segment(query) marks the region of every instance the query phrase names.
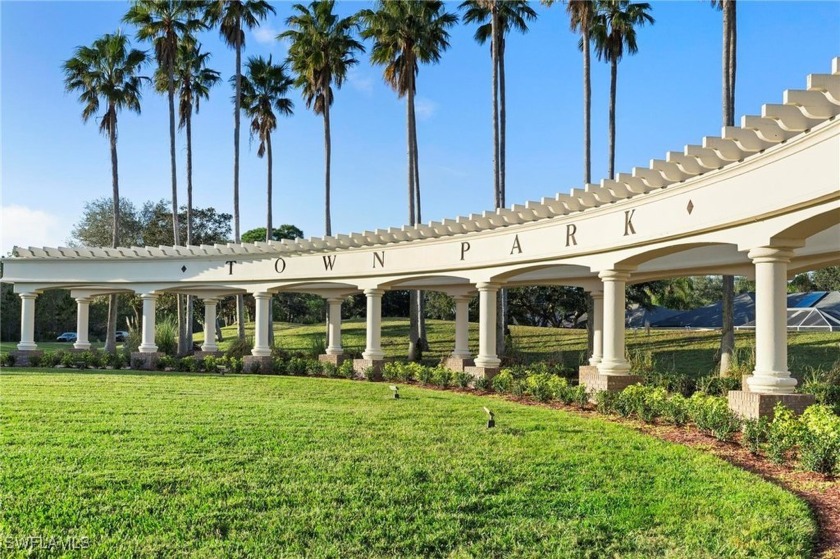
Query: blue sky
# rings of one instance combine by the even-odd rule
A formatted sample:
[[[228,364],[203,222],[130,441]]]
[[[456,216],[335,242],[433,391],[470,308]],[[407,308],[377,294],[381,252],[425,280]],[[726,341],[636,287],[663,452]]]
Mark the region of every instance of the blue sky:
[[[61,65],[78,47],[119,28],[134,38],[134,30],[120,22],[128,3],[115,1],[47,2],[0,0],[0,124],[2,200],[2,255],[15,246],[64,246],[87,201],[111,194],[108,140],[99,134],[95,123],[83,124],[76,96],[64,93]],[[624,172],[720,131],[721,15],[704,0],[653,2],[654,25],[638,31],[639,54],[625,58],[619,65],[616,172]],[[527,35],[511,35],[507,49],[508,145],[507,204],[547,197],[582,185],[582,110],[581,57],[562,6],[547,9],[535,2],[539,17]],[[420,169],[424,222],[492,208],[492,161],[489,48],[475,44],[472,25],[453,28],[450,47],[438,65],[421,67],[417,98]],[[333,233],[343,233],[401,225],[407,221],[405,103],[383,83],[381,67],[372,67],[365,53],[336,99],[332,114],[333,152]],[[829,72],[831,57],[840,55],[840,2],[741,2],[738,6],[738,70],[736,115],[758,114],[762,103],[780,103],[783,89],[804,88],[806,74]],[[323,131],[321,118],[308,111],[296,91],[294,117],[281,120],[275,136],[274,223],[294,223],[310,236],[323,234]],[[166,97],[145,90],[141,115],[120,114],[119,158],[121,194],[139,205],[146,200],[169,199],[168,124]],[[194,121],[194,205],[232,212],[232,106],[227,81],[215,88]],[[266,165],[249,141],[243,118],[241,189],[242,231],[264,225]],[[592,142],[593,180],[606,176],[609,66],[593,60]],[[246,55],[270,55],[283,60],[287,47],[274,39],[290,13],[291,3],[276,3],[277,14],[247,36]],[[200,38],[212,55],[211,65],[227,78],[233,73],[234,54],[210,31]],[[186,202],[184,137],[178,135],[179,202]],[[348,14],[370,5],[363,2],[338,2],[338,11]]]

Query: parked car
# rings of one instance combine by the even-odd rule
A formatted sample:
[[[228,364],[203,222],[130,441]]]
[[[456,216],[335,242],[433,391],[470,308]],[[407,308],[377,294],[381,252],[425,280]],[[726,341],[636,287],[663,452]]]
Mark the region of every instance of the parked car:
[[[115,334],[115,341],[120,342],[125,342],[128,338],[129,336],[129,332],[125,331],[116,331]]]
[[[75,342],[77,339],[77,334],[74,332],[65,332],[56,338],[56,341],[61,342]]]

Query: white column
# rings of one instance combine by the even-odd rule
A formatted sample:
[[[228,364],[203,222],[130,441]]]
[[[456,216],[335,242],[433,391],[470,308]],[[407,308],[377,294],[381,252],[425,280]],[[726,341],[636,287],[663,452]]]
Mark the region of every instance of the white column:
[[[589,361],[590,365],[596,366],[603,360],[603,337],[604,303],[604,295],[602,291],[597,291],[593,290],[590,294],[593,300],[593,316],[588,319],[591,320],[593,335],[593,352]]]
[[[90,349],[91,345],[89,341],[89,306],[91,299],[89,298],[82,297],[76,299],[77,305],[77,339],[74,344],[74,348],[82,350]]]
[[[157,352],[158,348],[155,342],[155,337],[156,303],[157,295],[153,293],[144,293],[140,295],[143,302],[142,336],[141,343],[138,349],[140,353],[152,353]]]
[[[460,295],[454,297],[456,308],[455,333],[455,343],[454,350],[451,355],[458,358],[468,359],[471,357],[469,349],[469,304],[472,297],[469,295]]]
[[[206,298],[203,300],[204,306],[204,342],[201,347],[202,352],[214,352],[218,351],[218,347],[216,343],[216,320],[218,299],[214,298]]]
[[[476,285],[479,292],[479,353],[475,360],[475,366],[489,368],[497,368],[501,363],[496,353],[496,300],[499,287],[497,284],[483,282]]]
[[[603,283],[603,355],[598,367],[600,373],[607,375],[627,375],[631,367],[625,358],[625,290],[626,282],[630,276],[629,272],[617,270],[603,270],[599,275]]]
[[[380,360],[384,358],[384,353],[381,348],[381,298],[384,292],[382,289],[366,289],[364,292],[366,296],[366,348],[362,355],[364,359],[371,360]]]
[[[269,318],[269,306],[271,303],[271,294],[267,292],[258,292],[253,294],[256,302],[255,331],[255,345],[251,352],[255,356],[261,356],[263,357],[271,355],[271,348],[268,341],[269,339],[268,329],[270,326],[268,322]]]
[[[21,299],[21,337],[20,342],[17,346],[17,349],[22,351],[37,350],[37,345],[34,341],[35,300],[38,294],[36,293],[20,293],[19,296]]]
[[[755,370],[752,377],[747,379],[751,392],[767,394],[792,394],[798,381],[789,374],[787,359],[787,266],[793,254],[792,250],[782,248],[760,247],[750,251],[748,255],[755,265],[756,279],[756,299],[755,303],[756,319],[756,361]]]
[[[326,349],[326,354],[331,355],[342,355],[343,353],[341,338],[341,310],[343,298],[339,297],[327,299],[329,306],[329,335],[328,346]]]

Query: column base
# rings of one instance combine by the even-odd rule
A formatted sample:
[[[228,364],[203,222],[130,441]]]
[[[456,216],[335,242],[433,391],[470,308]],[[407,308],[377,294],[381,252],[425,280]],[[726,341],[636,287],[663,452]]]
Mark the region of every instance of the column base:
[[[353,368],[359,378],[371,380],[382,380],[382,373],[386,359],[370,359],[362,358],[362,359],[353,359]]]
[[[130,358],[130,365],[131,369],[140,370],[157,370],[157,365],[160,360],[165,354],[161,352],[132,352]]]
[[[500,371],[499,367],[470,366],[466,366],[464,369],[464,372],[469,374],[475,378],[482,378],[490,380],[496,376]]]
[[[74,343],[73,346],[72,350],[81,351],[87,351],[91,349],[92,345],[89,341],[84,343]]]
[[[457,372],[464,372],[467,367],[471,367],[475,365],[474,359],[470,357],[452,356],[442,359],[442,365],[448,369]]]
[[[797,415],[801,414],[807,407],[815,403],[815,395],[807,394],[760,394],[755,392],[737,391],[728,391],[728,408],[743,419],[756,419],[762,417],[773,419],[775,404],[780,403],[789,408]]]
[[[637,375],[631,375],[627,374],[621,375],[611,374],[607,375],[600,372],[597,367],[591,365],[587,366],[580,366],[579,371],[579,384],[586,387],[586,392],[593,395],[599,391],[620,392],[629,386],[638,383],[642,381],[642,377]]]
[[[793,394],[798,381],[790,375],[788,371],[779,372],[775,371],[767,372],[760,372],[754,371],[747,381],[750,391],[765,394],[775,394],[779,395],[788,394]]]
[[[318,361],[322,363],[330,363],[337,367],[341,365],[345,360],[350,358],[342,354],[334,354],[326,353],[318,356]]]
[[[600,374],[610,376],[625,376],[629,375],[631,369],[630,364],[625,361],[616,361],[608,362],[603,360],[596,366]]]
[[[273,359],[270,355],[266,356],[262,355],[243,356],[243,372],[255,374],[273,374]]]
[[[16,347],[18,351],[37,351],[38,347],[36,343],[32,342],[20,342]]]
[[[30,358],[35,357],[40,358],[44,352],[43,350],[14,350],[9,353],[15,358],[14,366],[19,367],[24,367],[31,366]]]
[[[210,351],[201,349],[203,350],[193,352],[193,357],[197,360],[201,360],[207,357],[222,357],[224,354],[224,352],[219,350],[210,350]]]

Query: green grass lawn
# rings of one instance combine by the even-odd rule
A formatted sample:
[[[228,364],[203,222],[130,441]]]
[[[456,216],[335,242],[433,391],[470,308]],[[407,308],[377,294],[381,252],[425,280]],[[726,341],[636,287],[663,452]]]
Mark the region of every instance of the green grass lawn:
[[[808,557],[816,527],[805,503],[777,487],[705,453],[654,439],[614,423],[496,399],[405,386],[402,400],[391,400],[387,384],[293,377],[15,371],[5,368],[0,375],[2,386],[0,476],[0,541],[13,542],[24,536],[89,538],[92,547],[78,554],[87,557],[598,557]],[[485,429],[483,404],[497,411],[497,429]]]
[[[715,356],[719,348],[720,332],[716,331],[652,330],[648,334],[643,330],[628,330],[626,334],[627,347],[630,354],[651,351],[657,369],[680,372],[696,376],[707,374],[715,369]],[[513,348],[509,353],[524,361],[543,360],[561,362],[574,369],[586,358],[586,330],[511,326]],[[830,366],[840,359],[840,332],[828,333],[791,333],[788,338],[790,369],[799,378],[808,367]],[[324,339],[324,325],[302,325],[277,322],[275,326],[276,342],[281,348],[292,351],[309,351],[315,341]],[[408,323],[407,319],[385,318],[382,327],[382,347],[388,357],[405,357],[408,349]],[[424,355],[435,361],[450,353],[454,346],[454,322],[427,319],[427,333],[431,350]],[[342,323],[342,341],[346,350],[361,352],[365,344],[365,322],[361,320],[349,320]],[[751,357],[754,346],[754,333],[736,332],[736,341],[740,358],[745,360]],[[474,356],[478,351],[478,323],[470,323],[470,348]],[[236,327],[223,328],[226,341],[221,344],[223,348],[236,337]],[[253,337],[253,324],[247,324],[246,334]],[[200,332],[196,337],[200,340],[204,337]]]
[[[649,334],[642,330],[628,330],[626,336],[628,351],[631,356],[651,352],[657,370],[680,372],[696,376],[708,374],[715,369],[715,358],[719,345],[720,332],[715,331],[660,330],[652,329]],[[513,346],[508,353],[521,361],[547,360],[562,363],[574,369],[589,356],[585,354],[586,341],[585,330],[511,326]],[[788,336],[790,370],[800,379],[809,367],[829,367],[840,360],[840,333],[790,332]],[[275,322],[274,327],[277,346],[293,352],[309,352],[317,342],[323,343],[326,328],[322,324],[306,325]],[[431,350],[423,355],[429,361],[437,361],[452,351],[454,344],[454,322],[427,319],[427,333]],[[388,357],[405,358],[408,347],[408,320],[398,318],[385,318],[382,327],[382,347]],[[365,321],[359,319],[343,321],[342,338],[344,350],[361,354],[365,345]],[[754,346],[754,332],[736,332],[736,341],[741,360],[750,360]],[[478,323],[470,323],[470,348],[474,355],[478,352]],[[225,339],[219,346],[225,350],[236,337],[236,326],[222,328]],[[73,344],[57,342],[38,342],[39,348],[49,350],[68,350]],[[3,341],[0,345],[0,354],[15,349],[15,343]],[[246,325],[246,334],[253,338],[253,322]],[[203,342],[203,332],[196,332],[195,341]],[[103,347],[100,342],[93,347]]]

